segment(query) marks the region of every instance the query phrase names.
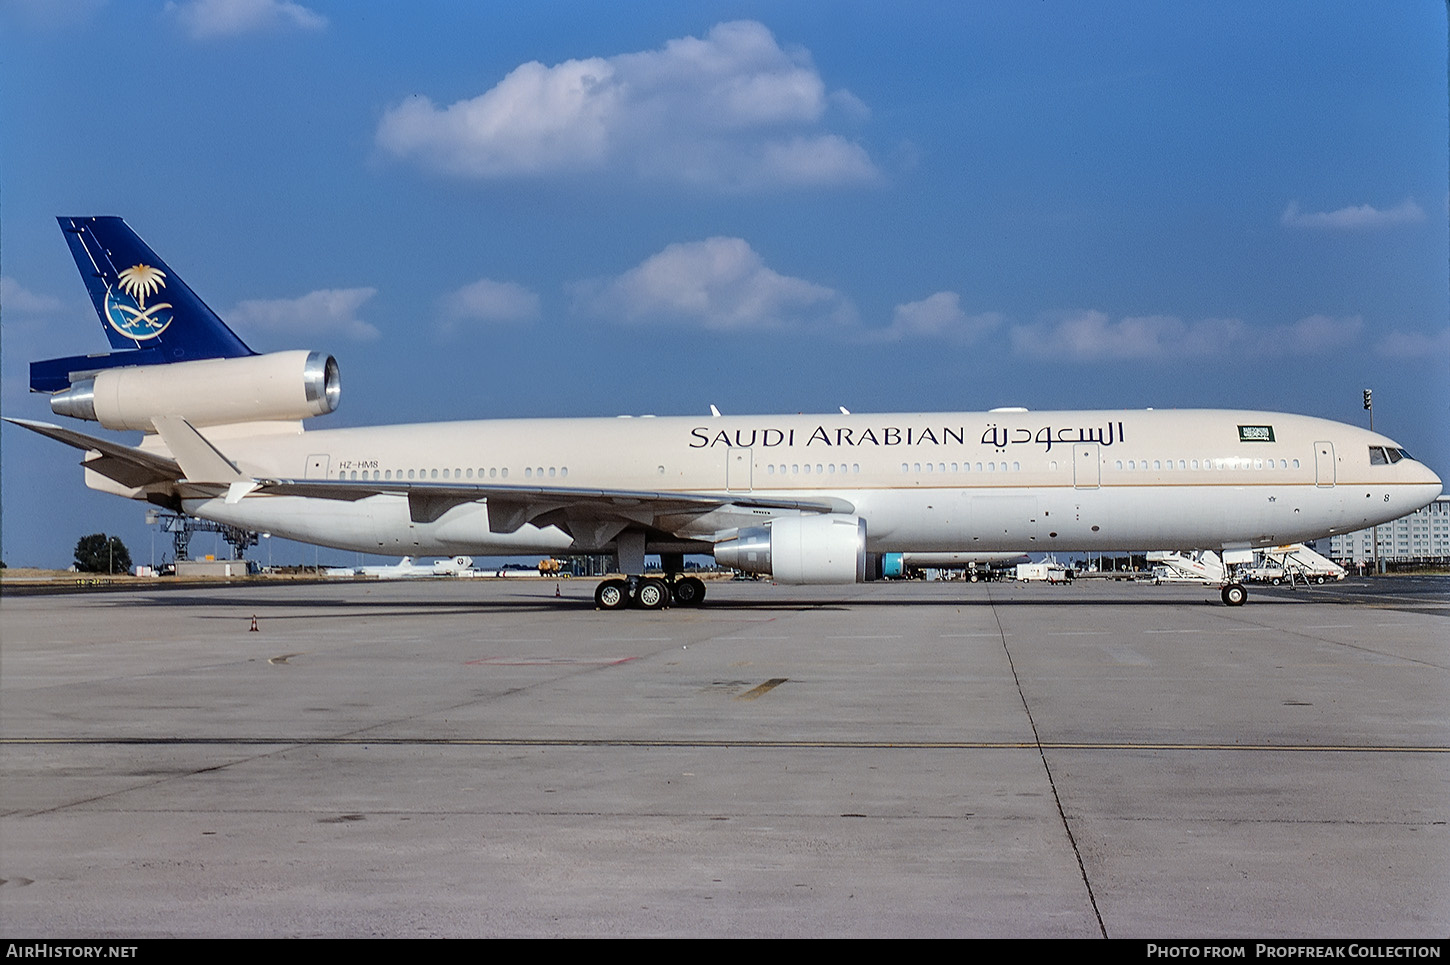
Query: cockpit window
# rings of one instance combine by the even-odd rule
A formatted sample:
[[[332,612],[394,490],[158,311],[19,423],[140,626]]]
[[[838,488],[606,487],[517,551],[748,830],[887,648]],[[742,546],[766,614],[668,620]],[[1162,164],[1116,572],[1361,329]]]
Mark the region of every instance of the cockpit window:
[[[1404,448],[1391,447],[1369,446],[1370,465],[1383,465],[1397,463],[1402,460],[1413,460],[1413,456]]]

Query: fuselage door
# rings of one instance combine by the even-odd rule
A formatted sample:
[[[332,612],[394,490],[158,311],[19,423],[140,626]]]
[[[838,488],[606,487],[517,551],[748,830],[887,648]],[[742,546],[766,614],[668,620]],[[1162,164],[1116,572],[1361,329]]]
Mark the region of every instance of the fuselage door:
[[[307,457],[307,462],[304,474],[304,479],[327,479],[328,475],[330,458],[328,454],[312,454]]]
[[[1316,485],[1320,487],[1333,487],[1336,483],[1336,474],[1335,457],[1333,443],[1329,441],[1320,441],[1315,443],[1315,453]]]
[[[1101,463],[1098,443],[1079,443],[1074,445],[1074,487],[1078,489],[1096,489],[1100,487],[1100,477]]]
[[[750,491],[752,487],[752,449],[748,447],[733,447],[728,449],[727,458],[727,470],[726,487],[727,491]]]

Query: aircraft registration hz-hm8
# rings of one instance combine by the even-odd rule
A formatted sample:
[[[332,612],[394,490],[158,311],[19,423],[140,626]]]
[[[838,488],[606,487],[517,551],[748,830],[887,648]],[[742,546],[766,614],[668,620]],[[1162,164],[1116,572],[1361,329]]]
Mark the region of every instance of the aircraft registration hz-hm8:
[[[694,605],[704,598],[704,583],[682,574],[684,554],[711,554],[722,565],[792,584],[861,582],[877,554],[907,552],[1105,551],[1164,546],[1218,550],[1229,565],[1250,562],[1253,548],[1300,542],[1393,520],[1434,500],[1442,481],[1391,439],[1360,428],[1304,415],[1235,410],[1188,410],[935,413],[487,420],[303,431],[302,420],[332,412],[339,402],[339,373],[332,356],[304,350],[259,355],[247,347],[119,217],[58,219],[113,351],[31,363],[31,389],[48,394],[54,413],[145,434],[137,447],[42,422],[9,420],[81,450],[87,486],[230,525],[342,549],[394,555],[615,554],[622,577],[601,582],[595,597],[600,607]],[[1245,588],[1230,575],[1221,589],[1225,604],[1243,604]],[[665,578],[644,577],[646,553],[659,554]]]

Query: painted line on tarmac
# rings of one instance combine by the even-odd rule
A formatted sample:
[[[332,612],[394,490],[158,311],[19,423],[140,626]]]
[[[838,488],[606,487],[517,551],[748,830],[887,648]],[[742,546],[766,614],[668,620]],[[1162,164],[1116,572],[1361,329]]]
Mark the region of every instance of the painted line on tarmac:
[[[1231,751],[1315,753],[1403,753],[1450,754],[1450,746],[1424,745],[1296,745],[1217,743],[997,741],[781,740],[577,738],[366,738],[362,737],[270,738],[228,738],[142,737],[120,738],[11,738],[0,738],[0,746],[225,746],[527,747],[768,748],[972,750],[1049,750],[1072,751],[1132,750],[1180,752],[1185,751]]]
[[[573,665],[592,666],[608,666],[622,664],[638,658],[634,656],[606,657],[591,658],[562,656],[557,657],[545,656],[497,656],[481,658],[464,662],[464,666],[569,666]]]
[[[754,700],[764,695],[784,683],[787,682],[788,678],[771,678],[765,682],[733,698],[736,700]]]

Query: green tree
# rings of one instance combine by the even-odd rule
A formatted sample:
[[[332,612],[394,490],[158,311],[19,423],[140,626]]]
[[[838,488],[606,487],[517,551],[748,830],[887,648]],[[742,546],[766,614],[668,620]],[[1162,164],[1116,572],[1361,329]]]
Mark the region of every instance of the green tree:
[[[101,573],[129,573],[132,564],[128,550],[119,538],[101,533],[97,533],[81,537],[77,542],[74,553],[76,567],[80,572]]]

